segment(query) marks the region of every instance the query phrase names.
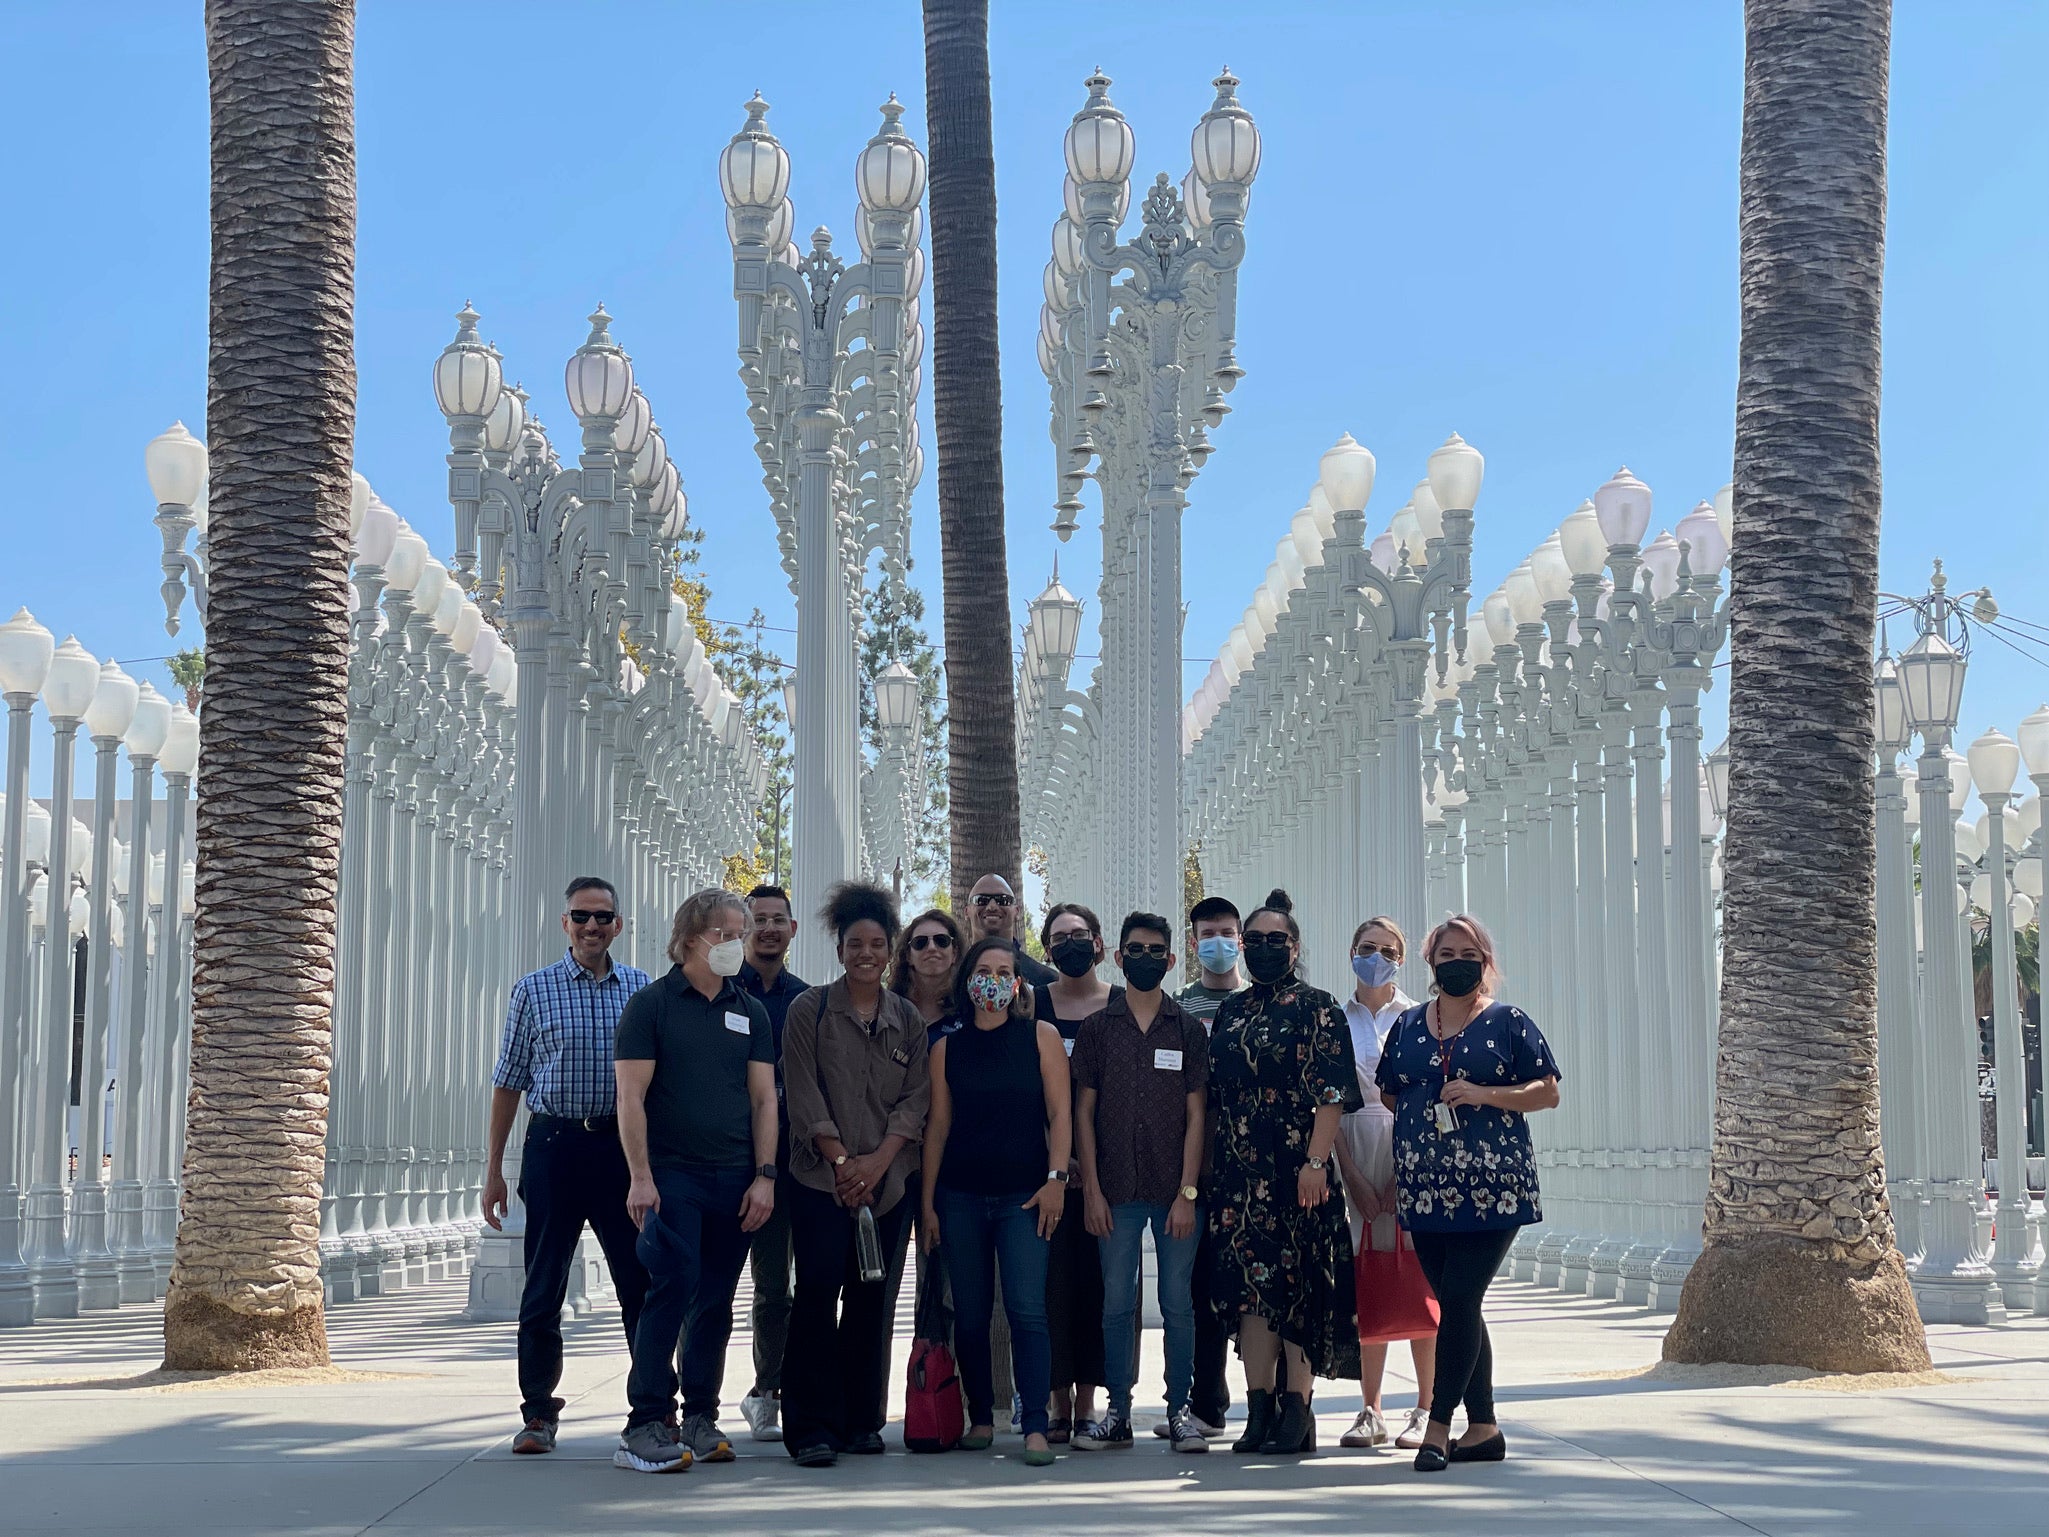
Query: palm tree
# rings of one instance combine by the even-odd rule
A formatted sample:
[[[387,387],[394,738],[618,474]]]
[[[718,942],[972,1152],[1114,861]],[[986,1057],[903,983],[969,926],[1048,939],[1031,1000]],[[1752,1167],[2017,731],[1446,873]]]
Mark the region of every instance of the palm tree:
[[[1020,889],[1021,839],[1003,492],[997,302],[996,210],[987,0],[924,0],[933,304],[932,381],[937,444],[948,731],[951,881],[955,911],[967,911],[967,894],[980,876],[996,872]]]
[[[191,1074],[181,1219],[165,1314],[166,1367],[235,1370],[327,1364],[317,1234],[326,1121],[346,705],[348,517],[356,384],[352,327],[356,172],[352,94],[353,0],[207,0],[205,19],[210,71],[212,240],[208,422],[211,579],[202,739],[205,793],[198,803]]]
[[[1930,1358],[1887,1205],[1880,1141],[1877,1066],[1872,657],[1880,515],[1879,400],[1890,0],[1748,0],[1740,204],[1741,335],[1735,449],[1729,800],[1724,890],[1725,942],[1715,1125],[1703,1251],[1688,1277],[1663,1353],[1673,1361],[1789,1364],[1830,1371],[1925,1370]]]

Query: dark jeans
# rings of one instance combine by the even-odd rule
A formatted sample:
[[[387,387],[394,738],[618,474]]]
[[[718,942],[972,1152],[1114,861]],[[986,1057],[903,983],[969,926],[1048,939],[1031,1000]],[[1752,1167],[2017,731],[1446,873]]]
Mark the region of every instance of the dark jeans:
[[[1050,1384],[1050,1351],[1046,1323],[1046,1284],[1049,1243],[1037,1235],[1037,1210],[1024,1208],[1034,1190],[1001,1196],[983,1196],[939,1186],[934,1204],[949,1269],[955,1308],[955,1352],[972,1425],[994,1424],[990,1333],[997,1273],[1000,1266],[1005,1312],[1009,1322],[1017,1388],[1023,1400],[1021,1427],[1025,1435],[1047,1431]]]
[[[855,1237],[857,1216],[831,1195],[792,1180],[786,1181],[796,1262],[796,1286],[783,1388],[785,1445],[792,1455],[823,1443],[839,1451],[861,1437],[881,1431],[892,1323],[887,1275],[871,1283],[860,1280]],[[884,1255],[901,1252],[913,1202],[907,1196],[875,1220]]]
[[[753,1290],[751,1318],[754,1394],[772,1394],[781,1390],[787,1344],[791,1328],[793,1240],[788,1198],[796,1183],[786,1176],[778,1180],[777,1207],[771,1219],[753,1234],[748,1258]]]
[[[1106,1378],[1103,1329],[1104,1291],[1100,1250],[1096,1239],[1086,1231],[1084,1199],[1079,1189],[1069,1183],[1064,1214],[1050,1242],[1046,1299],[1052,1387],[1064,1389],[1076,1385],[1102,1385]]]
[[[1195,1315],[1193,1377],[1190,1401],[1191,1412],[1208,1424],[1224,1425],[1231,1403],[1227,1366],[1231,1337],[1230,1325],[1213,1308],[1210,1300],[1211,1244],[1207,1222],[1198,1227],[1196,1256],[1191,1288]]]
[[[741,1231],[739,1213],[742,1199],[754,1176],[752,1169],[653,1169],[662,1220],[672,1227],[690,1253],[690,1261],[669,1274],[653,1274],[633,1342],[633,1365],[628,1381],[629,1426],[668,1417],[675,1409],[681,1363],[682,1414],[717,1414],[723,1362],[732,1327],[734,1291],[748,1252],[748,1236]]]
[[[1439,1302],[1441,1313],[1430,1418],[1447,1427],[1462,1401],[1470,1423],[1494,1423],[1492,1345],[1481,1313],[1485,1294],[1520,1229],[1514,1228],[1461,1232],[1412,1232],[1418,1261]]]
[[[524,1283],[516,1338],[522,1419],[557,1420],[564,1401],[554,1395],[562,1374],[563,1344],[561,1317],[570,1272],[586,1222],[597,1234],[619,1302],[630,1348],[648,1288],[648,1278],[635,1253],[637,1231],[625,1208],[630,1176],[614,1123],[608,1120],[587,1131],[581,1122],[535,1115],[524,1137],[519,1189],[527,1213],[524,1240]]]

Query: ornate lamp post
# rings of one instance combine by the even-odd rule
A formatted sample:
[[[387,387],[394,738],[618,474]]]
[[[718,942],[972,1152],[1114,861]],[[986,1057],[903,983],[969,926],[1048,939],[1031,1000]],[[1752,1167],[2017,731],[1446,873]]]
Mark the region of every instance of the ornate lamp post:
[[[1899,1249],[1911,1262],[1922,1248],[1926,1084],[1922,1079],[1916,1042],[1919,1032],[1915,958],[1914,887],[1907,798],[1897,765],[1913,734],[1895,661],[1883,653],[1873,669],[1877,760],[1875,784],[1877,850],[1878,989],[1882,1135],[1891,1204]],[[1710,782],[1715,788],[1717,812],[1726,803],[1727,745],[1709,760]]]

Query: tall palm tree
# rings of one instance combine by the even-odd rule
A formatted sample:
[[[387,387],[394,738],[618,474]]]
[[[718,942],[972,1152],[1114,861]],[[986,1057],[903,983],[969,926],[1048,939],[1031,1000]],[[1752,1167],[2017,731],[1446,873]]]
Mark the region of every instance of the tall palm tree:
[[[1926,1339],[1894,1236],[1880,1149],[1877,1064],[1872,655],[1880,518],[1879,401],[1890,0],[1748,0],[1740,204],[1741,336],[1735,446],[1735,522],[1731,574],[1730,780],[1724,891],[1724,956],[1715,1128],[1703,1250],[1688,1279],[1663,1351],[1670,1360],[1789,1364],[1839,1372],[1927,1368]]]
[[[965,910],[967,893],[980,876],[996,872],[1020,888],[1021,838],[1003,488],[997,298],[996,198],[986,0],[923,0],[925,47],[933,300],[932,379],[937,445],[948,723],[951,884],[956,910]]]
[[[327,1363],[317,1236],[327,1111],[346,706],[348,515],[356,388],[352,327],[356,178],[352,92],[353,0],[206,0],[212,140],[209,396],[211,572],[203,733],[204,795],[198,802],[191,1075],[182,1213],[165,1315],[166,1367],[239,1370]]]

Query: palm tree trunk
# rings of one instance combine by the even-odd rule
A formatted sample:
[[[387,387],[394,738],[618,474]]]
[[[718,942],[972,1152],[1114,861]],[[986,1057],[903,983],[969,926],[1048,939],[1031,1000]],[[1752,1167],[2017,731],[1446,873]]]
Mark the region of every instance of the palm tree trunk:
[[[165,1316],[167,1367],[238,1370],[327,1364],[317,1237],[327,1107],[346,705],[348,514],[356,386],[352,331],[355,194],[352,81],[353,0],[207,0],[206,13],[212,119],[212,246],[208,422],[211,572],[202,750],[204,793],[198,804],[191,1081],[181,1218]]]
[[[1930,1358],[1887,1206],[1880,1138],[1877,1065],[1872,653],[1880,514],[1879,399],[1890,0],[1748,0],[1740,210],[1741,346],[1735,446],[1735,521],[1731,573],[1730,783],[1724,891],[1725,943],[1715,1126],[1703,1252],[1689,1276],[1663,1352],[1669,1360],[1791,1364],[1832,1371],[1925,1370]]]
[[[1021,889],[1021,838],[1003,492],[997,300],[996,202],[986,0],[924,0],[933,304],[933,396],[937,443],[948,720],[951,886],[955,911],[966,912],[968,891],[979,877],[996,872]]]

